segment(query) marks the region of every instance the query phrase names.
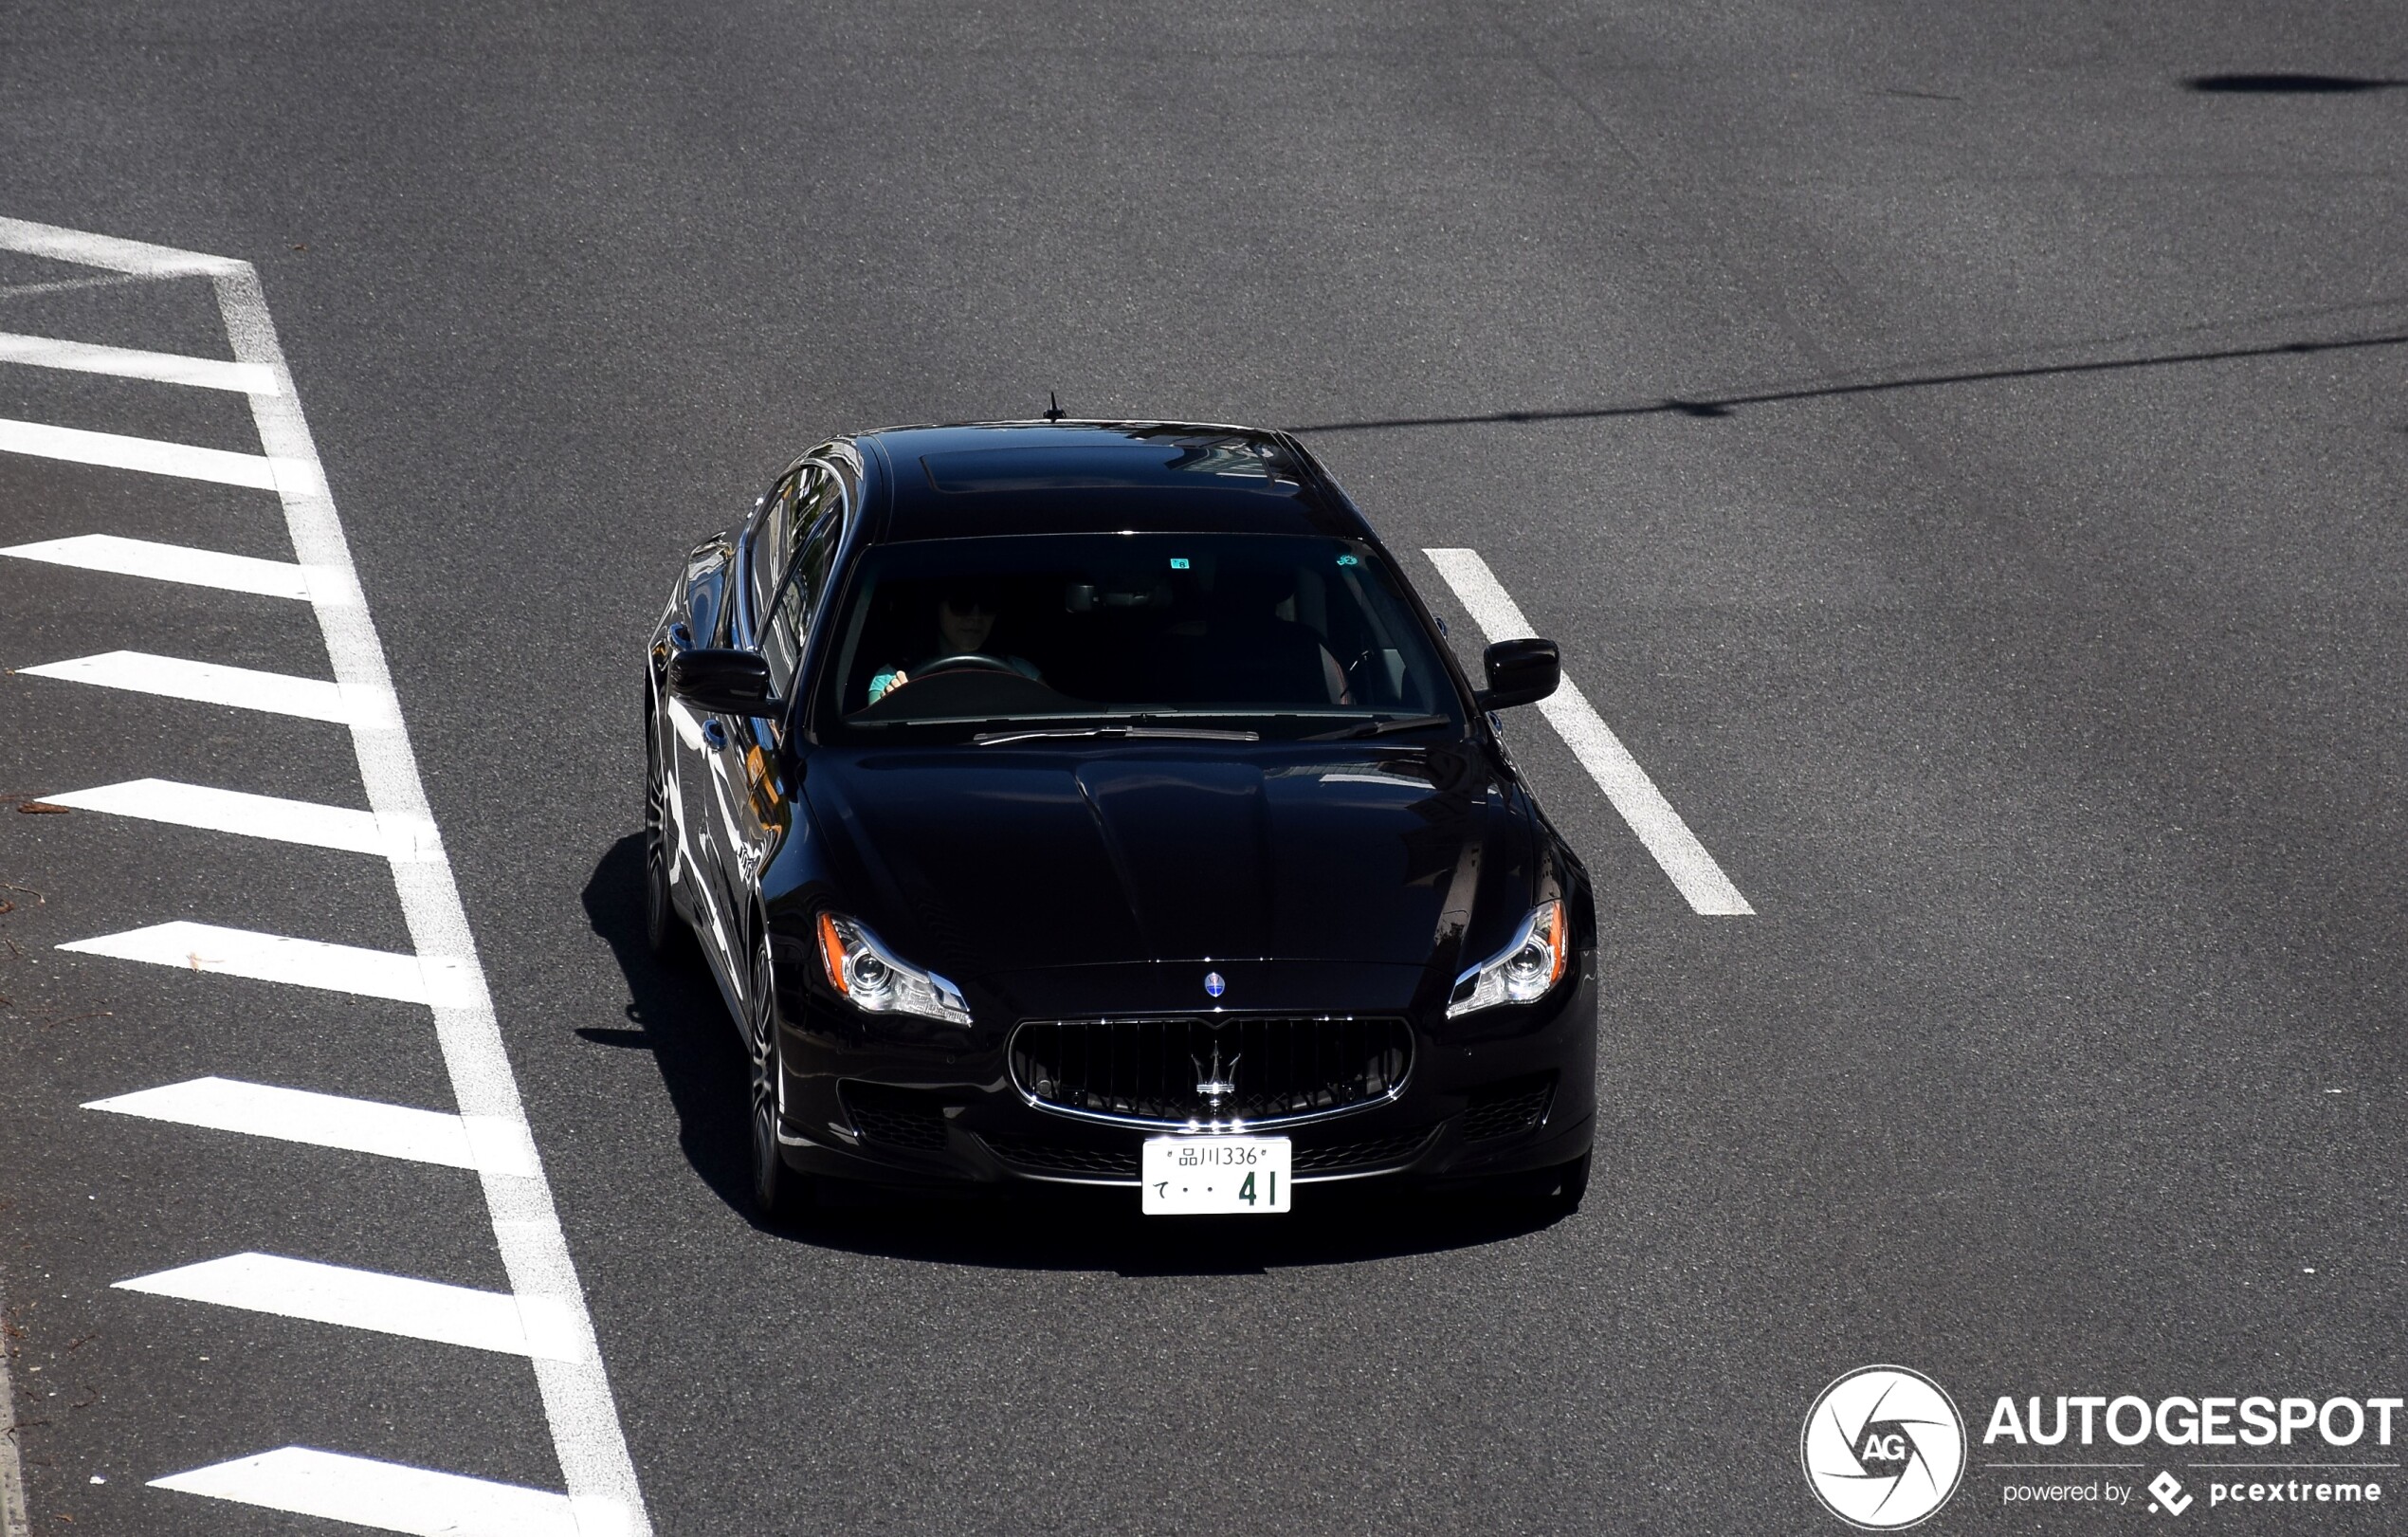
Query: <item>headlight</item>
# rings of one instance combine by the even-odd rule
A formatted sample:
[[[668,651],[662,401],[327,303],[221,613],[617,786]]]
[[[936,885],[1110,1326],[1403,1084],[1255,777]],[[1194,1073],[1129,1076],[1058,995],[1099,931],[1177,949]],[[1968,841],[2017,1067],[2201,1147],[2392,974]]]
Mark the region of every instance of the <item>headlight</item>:
[[[1526,1003],[1543,997],[1563,976],[1568,966],[1568,936],[1562,902],[1549,901],[1532,911],[1502,951],[1461,974],[1450,997],[1447,1015],[1450,1017],[1505,1003]]]
[[[961,992],[946,979],[901,961],[857,921],[824,911],[816,921],[820,956],[829,984],[856,1007],[872,1014],[906,1014],[966,1026],[973,1022]]]

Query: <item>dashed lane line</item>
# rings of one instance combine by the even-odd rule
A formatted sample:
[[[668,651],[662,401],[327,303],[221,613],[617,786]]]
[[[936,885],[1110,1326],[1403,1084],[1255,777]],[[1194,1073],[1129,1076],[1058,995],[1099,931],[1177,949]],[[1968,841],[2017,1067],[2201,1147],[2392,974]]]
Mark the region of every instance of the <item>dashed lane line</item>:
[[[393,714],[394,705],[389,691],[378,696],[368,684],[351,685],[129,650],[119,650],[16,668],[18,673],[345,724]]]
[[[611,1528],[580,1524],[571,1499],[558,1493],[297,1446],[288,1447],[153,1480],[150,1487],[420,1537],[591,1537]]]
[[[278,468],[266,456],[153,439],[0,418],[0,451],[109,468],[118,468],[265,490],[278,488]]]
[[[575,1361],[587,1349],[573,1323],[552,1299],[528,1297],[271,1254],[245,1253],[113,1283],[118,1289],[505,1354]]]
[[[531,1178],[538,1169],[531,1144],[510,1125],[488,1123],[477,1126],[456,1114],[210,1076],[88,1102],[83,1108],[159,1122],[371,1154],[404,1161]]]
[[[52,564],[305,601],[310,596],[306,577],[299,564],[103,534],[91,534],[0,548],[0,555]]]
[[[366,811],[155,778],[149,778],[43,796],[47,804],[210,831],[400,859],[425,860],[440,856],[442,845],[432,822],[397,826]]]
[[[1566,676],[1557,692],[1537,706],[1697,913],[1717,916],[1751,916],[1755,910],[1572,680]],[[1491,643],[1538,633],[1480,556],[1471,549],[1431,548],[1424,552]]]
[[[438,1007],[461,1007],[480,991],[479,979],[453,961],[181,921],[58,944],[60,950]]]
[[[278,387],[272,372],[259,365],[87,343],[36,336],[0,333],[0,363],[11,363],[246,393],[274,393]]]

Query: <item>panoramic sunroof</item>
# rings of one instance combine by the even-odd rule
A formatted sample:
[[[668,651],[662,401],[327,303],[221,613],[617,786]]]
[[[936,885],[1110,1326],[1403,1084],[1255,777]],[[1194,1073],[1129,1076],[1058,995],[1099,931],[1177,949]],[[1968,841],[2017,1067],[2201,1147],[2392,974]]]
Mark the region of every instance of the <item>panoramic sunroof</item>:
[[[923,455],[921,460],[932,488],[946,494],[1044,489],[1155,488],[1267,489],[1288,481],[1261,448],[1242,439],[1205,443],[1174,443],[1068,445],[962,450]]]

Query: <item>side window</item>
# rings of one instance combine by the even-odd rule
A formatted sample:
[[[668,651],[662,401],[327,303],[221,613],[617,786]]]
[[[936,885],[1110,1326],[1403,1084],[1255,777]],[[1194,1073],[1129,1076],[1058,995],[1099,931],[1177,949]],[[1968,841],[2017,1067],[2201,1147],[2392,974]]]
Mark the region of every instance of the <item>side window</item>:
[[[748,544],[748,579],[751,614],[757,630],[766,614],[792,553],[794,527],[797,483],[812,472],[807,469],[780,483],[772,493],[755,523]]]
[[[802,657],[810,621],[825,585],[842,530],[842,492],[836,478],[823,467],[812,466],[806,472],[794,525],[804,531],[801,545],[787,579],[775,595],[775,606],[761,636],[761,651],[769,668],[773,688],[781,697],[789,694]]]

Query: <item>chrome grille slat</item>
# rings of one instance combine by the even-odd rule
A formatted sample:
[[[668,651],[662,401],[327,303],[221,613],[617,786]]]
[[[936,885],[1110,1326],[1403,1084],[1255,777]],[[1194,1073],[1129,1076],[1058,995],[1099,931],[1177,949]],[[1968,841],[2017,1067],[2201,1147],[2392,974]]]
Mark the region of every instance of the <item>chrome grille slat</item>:
[[[1403,1019],[1294,1016],[1189,1016],[1153,1018],[1025,1022],[1014,1033],[1010,1051],[1012,1077],[1026,1099],[1039,1107],[1084,1118],[1140,1125],[1276,1124],[1337,1114],[1394,1099],[1411,1070],[1412,1030]],[[1199,1088],[1216,1059],[1232,1089],[1216,1106]]]

